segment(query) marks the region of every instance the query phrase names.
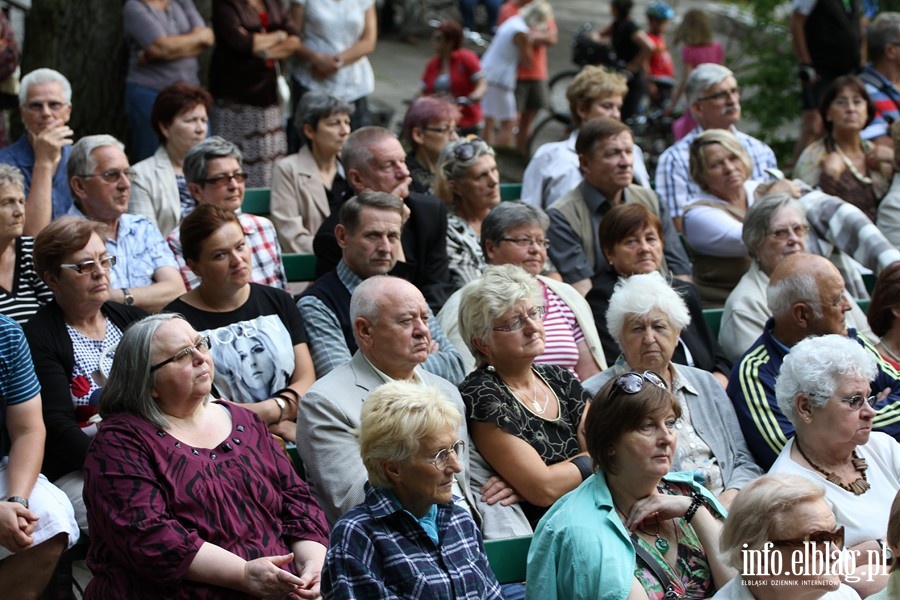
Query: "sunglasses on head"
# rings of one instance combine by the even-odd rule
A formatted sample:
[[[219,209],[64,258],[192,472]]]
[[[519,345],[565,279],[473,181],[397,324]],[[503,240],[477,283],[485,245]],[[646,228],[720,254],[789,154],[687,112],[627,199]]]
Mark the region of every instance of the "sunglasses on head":
[[[642,373],[632,372],[623,374],[617,377],[614,384],[614,389],[620,390],[629,395],[638,394],[643,388],[644,380],[663,389],[668,390],[668,386],[660,376],[651,371],[645,371]]]
[[[838,548],[842,548],[844,544],[844,538],[845,530],[844,526],[838,526],[835,530],[831,531],[818,530],[810,533],[801,538],[782,540],[770,540],[771,544],[776,547],[791,547],[798,546],[802,547],[805,543],[810,542],[823,545],[827,543]]]

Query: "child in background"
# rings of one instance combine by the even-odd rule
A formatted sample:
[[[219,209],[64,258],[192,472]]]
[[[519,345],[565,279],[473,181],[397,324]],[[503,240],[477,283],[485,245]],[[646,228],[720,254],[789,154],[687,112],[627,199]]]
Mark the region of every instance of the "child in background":
[[[664,2],[652,2],[647,9],[648,27],[647,36],[651,41],[654,47],[653,51],[647,62],[648,82],[648,93],[653,106],[664,107],[668,101],[674,86],[674,64],[664,36],[669,23],[675,16],[674,10]]]
[[[676,46],[683,42],[684,46],[681,52],[682,70],[678,85],[666,110],[666,114],[670,114],[684,92],[686,82],[689,75],[698,65],[705,63],[723,64],[724,58],[724,49],[721,44],[713,40],[711,23],[705,13],[698,9],[692,9],[686,12],[680,25],[676,30],[673,42]],[[689,109],[685,108],[683,115],[673,123],[673,131],[676,140],[681,139],[696,126]]]

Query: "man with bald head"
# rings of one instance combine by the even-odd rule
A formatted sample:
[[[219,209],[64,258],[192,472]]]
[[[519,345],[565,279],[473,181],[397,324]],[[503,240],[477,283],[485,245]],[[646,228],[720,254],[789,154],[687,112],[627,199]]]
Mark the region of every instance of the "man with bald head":
[[[384,383],[400,380],[436,387],[464,414],[465,408],[457,388],[450,382],[426,371],[421,365],[429,358],[432,341],[429,329],[430,311],[421,292],[407,281],[391,276],[375,275],[360,283],[354,290],[349,307],[353,333],[358,349],[350,360],[319,379],[304,396],[297,422],[297,447],[307,473],[307,482],[332,524],[349,509],[363,501],[367,473],[359,453],[358,432],[362,404],[369,393]],[[490,475],[483,460],[473,448],[464,422],[458,430],[459,439],[465,442],[467,451],[459,458],[464,470],[456,478],[455,501],[466,507],[481,526],[486,537],[505,537],[530,534],[530,527],[515,502],[519,499],[505,482]]]
[[[773,316],[767,321],[762,335],[734,366],[727,391],[734,407],[749,447],[762,468],[768,469],[794,431],[793,425],[778,408],[774,388],[783,360],[793,346],[807,337],[831,334],[845,335],[857,341],[876,359],[879,369],[877,377],[871,384],[871,393],[880,395],[873,427],[897,438],[900,434],[900,374],[882,358],[871,342],[846,326],[845,313],[851,309],[840,273],[828,259],[814,254],[798,253],[784,258],[772,272],[767,290],[767,302]]]

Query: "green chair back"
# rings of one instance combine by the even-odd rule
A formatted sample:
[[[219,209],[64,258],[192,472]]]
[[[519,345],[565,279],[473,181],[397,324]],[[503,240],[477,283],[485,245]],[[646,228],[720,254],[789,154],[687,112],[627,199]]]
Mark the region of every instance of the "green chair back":
[[[867,314],[871,301],[870,299],[865,299],[863,300],[856,300],[856,303],[863,312]]]
[[[270,213],[270,208],[271,188],[250,188],[245,190],[244,197],[241,208],[243,212],[260,216],[268,216]]]
[[[523,536],[511,538],[494,540],[486,540],[484,544],[490,567],[501,584],[525,582],[527,558],[532,536]]]
[[[500,183],[500,191],[501,201],[517,200],[521,199],[521,195],[522,185],[519,183]]]
[[[724,310],[723,308],[717,308],[713,309],[703,309],[703,316],[714,337],[717,337],[720,329],[722,317]]]
[[[289,282],[302,282],[313,281],[316,277],[316,254],[300,254],[288,253],[282,255],[282,260],[287,278]]]

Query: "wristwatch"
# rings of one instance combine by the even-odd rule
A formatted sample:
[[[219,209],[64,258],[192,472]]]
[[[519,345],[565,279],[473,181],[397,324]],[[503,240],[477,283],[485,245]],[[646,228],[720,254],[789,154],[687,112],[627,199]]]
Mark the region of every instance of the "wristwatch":
[[[876,540],[881,550],[883,556],[885,560],[885,564],[892,564],[894,556],[892,551],[890,547],[885,543],[885,540],[878,538]]]
[[[29,504],[28,499],[23,497],[17,496],[11,496],[6,499],[7,502],[14,502],[22,504],[26,509],[29,508]]]
[[[129,288],[121,288],[124,296],[124,303],[129,306],[133,305],[135,300],[130,291]]]
[[[278,420],[275,422],[278,423],[283,420],[286,408],[286,403],[284,399],[278,396],[272,398],[276,403],[279,408],[280,412]]]

